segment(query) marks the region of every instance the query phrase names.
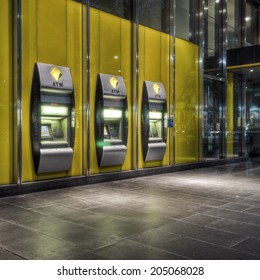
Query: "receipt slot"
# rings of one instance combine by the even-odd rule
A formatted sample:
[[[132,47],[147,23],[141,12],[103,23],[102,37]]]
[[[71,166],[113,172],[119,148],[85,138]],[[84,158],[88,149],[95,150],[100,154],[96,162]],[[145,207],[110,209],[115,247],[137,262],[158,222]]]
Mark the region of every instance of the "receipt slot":
[[[40,63],[36,63],[34,69],[31,97],[31,136],[33,156],[35,171],[38,174],[51,172],[66,171],[70,169],[72,164],[75,130],[75,118],[74,95],[73,84],[70,69],[66,67]]]
[[[122,165],[125,159],[127,148],[128,125],[127,106],[127,100],[126,89],[123,77],[104,74],[98,74],[97,83],[95,105],[95,134],[96,148],[98,163],[100,167],[115,166]]]
[[[164,87],[162,83],[157,83],[148,81],[144,81],[143,86],[142,100],[141,117],[142,144],[143,156],[145,162],[151,161],[162,160],[164,156],[166,148],[167,128],[167,111],[166,96]]]

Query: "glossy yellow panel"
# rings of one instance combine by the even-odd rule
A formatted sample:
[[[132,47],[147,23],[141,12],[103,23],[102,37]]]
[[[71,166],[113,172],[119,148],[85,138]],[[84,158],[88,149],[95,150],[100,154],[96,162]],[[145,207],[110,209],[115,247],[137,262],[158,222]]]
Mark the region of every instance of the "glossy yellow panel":
[[[34,65],[38,59],[37,54],[37,1],[22,1],[22,18],[23,16],[22,25],[22,67],[22,101],[23,99],[22,108],[22,181],[32,181],[38,179],[34,172],[31,143],[30,136],[30,97],[32,80]]]
[[[175,148],[175,160],[176,164],[198,162],[198,118],[199,114],[198,109],[198,83],[199,79],[198,74],[198,46],[182,39],[176,38],[176,78],[175,82],[176,88],[175,97],[176,95],[175,127],[176,131]]]
[[[13,91],[12,82],[13,81],[12,76],[12,1],[6,0],[1,0],[0,17],[0,23],[1,29],[0,36],[0,66],[1,64],[0,73],[0,140],[0,148],[1,146],[0,154],[0,184],[8,184],[13,183],[13,105],[12,107],[13,102],[12,91]]]
[[[114,75],[121,75],[121,60],[123,59],[121,56],[121,18],[111,15],[107,13],[102,13],[101,11],[100,16],[100,31],[99,29],[100,39],[99,51],[100,57],[99,65],[101,73],[108,73]]]
[[[37,33],[37,39],[38,47],[37,51],[38,61],[41,62],[60,65],[66,65],[67,59],[67,29],[68,25],[67,16],[67,2],[69,1],[64,0],[60,1],[44,0],[38,0],[38,17],[37,24],[38,28]]]
[[[233,94],[234,96],[233,89],[233,75],[230,71],[227,76],[227,157],[229,158],[233,156],[234,154],[234,109]]]
[[[83,30],[82,13],[83,5],[72,0],[52,1],[39,0],[37,1],[22,1],[22,15],[23,19],[22,24],[22,97],[23,101],[22,132],[22,181],[42,180],[60,177],[82,175],[82,84],[83,72],[82,68],[83,58],[82,50],[83,34]],[[38,61],[45,63],[55,64],[69,67],[72,73],[75,95],[76,121],[76,127],[74,151],[72,166],[71,170],[67,172],[63,172],[51,173],[37,176],[34,171],[30,135],[30,96],[34,64]]]
[[[139,114],[138,125],[139,130],[138,133],[138,158],[139,168],[143,168],[160,166],[169,165],[170,139],[173,139],[169,136],[170,130],[172,133],[172,129],[168,129],[167,144],[166,151],[164,157],[162,161],[158,161],[144,162],[143,157],[142,149],[141,128],[141,114],[142,98],[143,82],[144,80],[158,82],[162,82],[164,85],[168,102],[167,107],[170,107],[169,103],[170,97],[170,89],[173,96],[172,89],[174,88],[170,88],[170,37],[169,35],[147,27],[139,25],[139,73],[138,77],[139,81],[138,87],[139,91],[138,100],[138,116]],[[169,108],[168,111],[169,114]]]
[[[144,28],[144,51],[145,49],[143,56],[144,54],[144,68],[139,70],[144,72],[144,74],[145,80],[158,82],[156,81],[161,81],[161,66],[162,68],[161,61],[161,49],[162,44],[161,39],[161,33],[158,31],[148,28]]]
[[[132,115],[131,111],[132,105],[132,23],[119,17],[91,8],[90,9],[90,102],[90,170],[90,174],[104,173],[125,170],[129,170],[133,168],[132,151]],[[127,152],[125,160],[122,166],[99,168],[96,155],[95,132],[95,126],[94,122],[95,118],[95,102],[96,86],[98,73],[102,73],[120,76],[123,76],[126,85],[128,108],[128,118],[129,122],[128,131],[128,137]]]

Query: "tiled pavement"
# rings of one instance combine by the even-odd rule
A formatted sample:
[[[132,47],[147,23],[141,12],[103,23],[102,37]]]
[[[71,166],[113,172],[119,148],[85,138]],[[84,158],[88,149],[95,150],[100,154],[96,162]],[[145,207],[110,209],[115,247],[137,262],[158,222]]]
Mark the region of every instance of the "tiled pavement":
[[[260,259],[260,163],[250,161],[242,163],[231,164],[218,167],[192,170],[180,172],[105,183],[9,197],[0,198],[0,259],[152,259]]]

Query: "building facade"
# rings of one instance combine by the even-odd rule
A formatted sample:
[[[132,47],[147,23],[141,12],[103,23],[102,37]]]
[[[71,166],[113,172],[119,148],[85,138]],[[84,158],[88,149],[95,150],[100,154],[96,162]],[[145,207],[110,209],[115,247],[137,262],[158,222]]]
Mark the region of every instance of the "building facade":
[[[119,178],[123,175],[132,176],[191,167],[207,163],[214,164],[242,159],[260,152],[260,0],[126,0],[122,1],[114,0],[59,0],[54,2],[49,0],[0,0],[1,7],[0,14],[1,37],[0,58],[0,185],[6,192],[28,186],[32,188],[36,187],[84,184],[91,182],[91,178]]]

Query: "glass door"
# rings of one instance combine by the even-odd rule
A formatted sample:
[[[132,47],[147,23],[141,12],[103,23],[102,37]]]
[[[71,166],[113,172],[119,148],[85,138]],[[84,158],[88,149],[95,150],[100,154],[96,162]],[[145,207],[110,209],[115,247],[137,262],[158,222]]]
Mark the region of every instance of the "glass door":
[[[220,155],[220,146],[221,130],[221,126],[220,109],[222,101],[221,95],[222,89],[222,83],[216,80],[204,79],[204,85],[203,104],[204,108],[203,113],[203,154],[205,160],[210,160],[219,159]]]

